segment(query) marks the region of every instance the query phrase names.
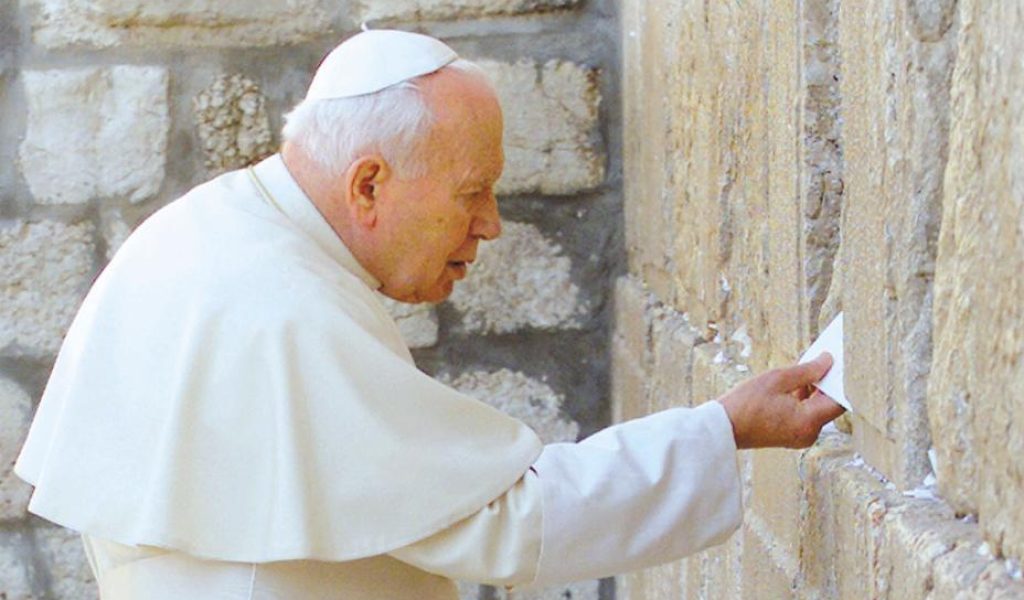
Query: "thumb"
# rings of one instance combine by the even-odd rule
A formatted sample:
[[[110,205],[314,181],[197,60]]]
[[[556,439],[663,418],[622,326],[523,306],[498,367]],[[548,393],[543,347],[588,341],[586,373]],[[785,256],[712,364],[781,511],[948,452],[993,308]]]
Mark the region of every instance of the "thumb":
[[[779,374],[778,382],[780,387],[778,391],[787,393],[820,381],[831,367],[833,361],[831,355],[826,351],[813,360],[808,362],[782,369]]]
[[[821,424],[819,427],[841,416],[846,410],[831,398],[819,390],[816,390],[814,394],[802,403],[803,407],[815,422]]]

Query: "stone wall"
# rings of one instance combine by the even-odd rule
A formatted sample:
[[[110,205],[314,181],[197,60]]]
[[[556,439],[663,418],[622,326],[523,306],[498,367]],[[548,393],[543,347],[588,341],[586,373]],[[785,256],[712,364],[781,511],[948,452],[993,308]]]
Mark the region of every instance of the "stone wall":
[[[620,577],[618,598],[1024,598],[1024,423],[1019,388],[1024,379],[1024,144],[1023,10],[1019,3],[1001,0],[753,0],[726,2],[626,0],[622,7],[624,211],[629,274],[616,283],[612,352],[613,417],[620,421],[669,406],[697,404],[716,397],[751,373],[791,363],[840,309],[845,312],[846,393],[855,407],[810,450],[740,452],[746,514],[743,526],[727,543],[679,563]]]
[[[609,422],[607,335],[613,274],[623,271],[620,228],[618,41],[616,6],[612,0],[268,0],[198,0],[184,3],[173,0],[11,0],[0,2],[0,599],[95,599],[96,591],[75,535],[26,514],[29,491],[10,471],[65,330],[90,282],[134,227],[160,207],[211,176],[258,161],[278,147],[281,115],[300,99],[320,57],[367,19],[376,27],[396,27],[435,34],[484,67],[496,82],[506,110],[506,170],[499,187],[506,231],[500,240],[483,246],[471,276],[446,303],[436,306],[391,305],[421,367],[527,421],[548,441],[574,440]],[[612,582],[587,582],[516,598],[612,598]],[[504,597],[506,592],[464,584],[466,599]]]

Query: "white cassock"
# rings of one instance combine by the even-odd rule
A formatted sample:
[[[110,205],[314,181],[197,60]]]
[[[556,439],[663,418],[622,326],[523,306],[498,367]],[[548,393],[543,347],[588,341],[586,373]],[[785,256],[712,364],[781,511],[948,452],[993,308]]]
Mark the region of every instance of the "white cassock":
[[[421,374],[374,290],[378,283],[358,264],[295,182],[278,155],[253,168],[223,175],[165,207],[138,228],[95,282],[66,338],[15,471],[36,488],[29,507],[33,513],[82,533],[104,599],[455,599],[452,578],[501,585],[545,585],[605,576],[668,561],[723,540],[737,527],[742,512],[731,423],[718,403],[671,410],[607,429],[579,443],[542,446],[528,427]]]
[[[716,401],[694,409],[675,409],[604,430],[580,443],[543,445],[527,426],[420,373],[375,290],[380,284],[356,261],[276,155],[253,168],[229,173],[196,188],[150,217],[128,239],[92,287],[68,333],[14,471],[35,488],[28,510],[81,533],[104,600],[204,600],[455,599],[453,578],[497,585],[546,585],[600,577],[676,559],[726,538],[739,524],[741,509],[734,440],[728,417]],[[401,32],[365,32],[340,45],[321,65],[306,99],[331,99],[364,94],[440,68],[457,55],[434,38]]]

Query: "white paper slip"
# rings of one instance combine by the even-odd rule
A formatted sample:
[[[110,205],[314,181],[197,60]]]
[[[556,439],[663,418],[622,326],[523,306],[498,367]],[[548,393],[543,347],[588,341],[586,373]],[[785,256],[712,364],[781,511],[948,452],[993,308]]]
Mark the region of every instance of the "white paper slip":
[[[833,358],[833,365],[823,379],[813,385],[841,405],[847,410],[852,412],[852,407],[845,396],[843,385],[844,359],[843,354],[843,313],[839,313],[804,353],[798,363],[805,363],[814,359],[824,352],[830,353]]]

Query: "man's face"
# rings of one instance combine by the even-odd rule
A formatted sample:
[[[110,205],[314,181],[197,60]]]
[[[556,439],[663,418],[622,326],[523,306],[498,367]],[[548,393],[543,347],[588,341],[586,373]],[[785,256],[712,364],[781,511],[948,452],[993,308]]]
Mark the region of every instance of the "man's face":
[[[400,174],[381,187],[378,200],[378,240],[387,268],[376,274],[382,283],[381,293],[405,302],[440,302],[451,294],[455,281],[462,279],[476,258],[479,241],[495,239],[501,232],[499,213],[493,187],[503,168],[501,111],[490,90],[478,82],[465,79],[465,74],[456,74],[461,80],[433,88],[429,97],[437,114],[437,123],[424,151],[430,165],[425,176],[413,179],[402,179]]]

